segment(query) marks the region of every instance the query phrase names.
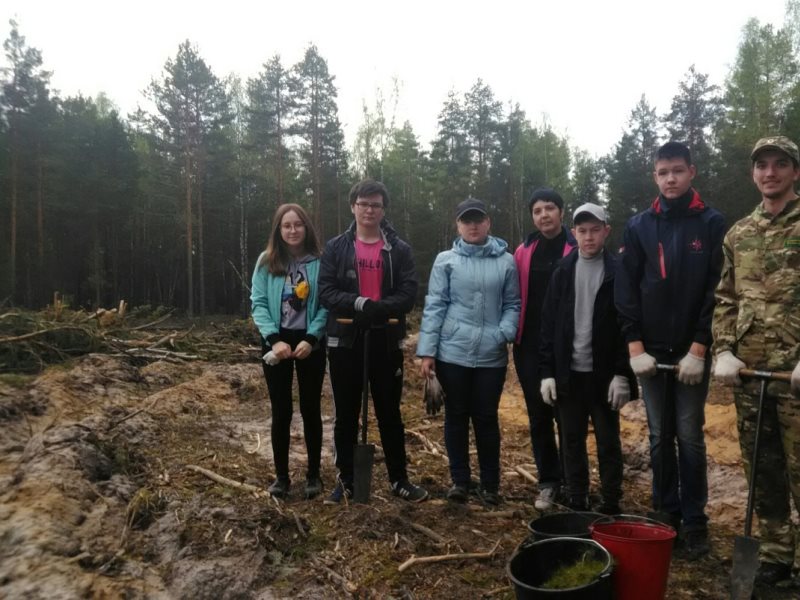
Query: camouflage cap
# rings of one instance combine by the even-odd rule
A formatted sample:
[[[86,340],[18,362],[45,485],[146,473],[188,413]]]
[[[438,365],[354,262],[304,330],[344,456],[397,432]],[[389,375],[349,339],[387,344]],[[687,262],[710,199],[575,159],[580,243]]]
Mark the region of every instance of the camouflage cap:
[[[751,153],[751,160],[755,161],[758,154],[765,150],[776,150],[784,153],[790,157],[796,165],[800,165],[800,151],[795,143],[785,136],[770,136],[758,140]]]

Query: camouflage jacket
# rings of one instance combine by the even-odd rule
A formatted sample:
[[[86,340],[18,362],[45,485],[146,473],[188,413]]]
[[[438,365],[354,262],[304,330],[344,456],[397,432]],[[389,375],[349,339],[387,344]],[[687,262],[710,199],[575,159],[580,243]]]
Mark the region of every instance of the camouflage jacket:
[[[748,216],[735,223],[725,236],[723,247],[724,263],[721,279],[716,291],[716,304],[713,323],[716,353],[729,350],[746,363],[748,367],[775,370],[792,370],[800,357],[800,200],[796,199],[788,203],[784,211],[776,217],[764,211],[760,205]]]

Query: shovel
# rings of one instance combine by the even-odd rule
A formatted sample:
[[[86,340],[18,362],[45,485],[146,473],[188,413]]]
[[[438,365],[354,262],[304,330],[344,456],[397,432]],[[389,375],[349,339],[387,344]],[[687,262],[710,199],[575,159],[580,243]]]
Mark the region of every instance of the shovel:
[[[672,427],[674,423],[673,405],[674,383],[674,374],[677,370],[678,365],[656,364],[657,371],[662,372],[664,377],[663,402],[661,421],[661,437],[663,446],[664,440],[671,439]],[[674,516],[663,511],[663,503],[665,483],[664,474],[665,450],[662,445],[660,457],[658,506],[655,511],[648,514],[647,517],[669,526],[675,528]]]
[[[362,398],[361,409],[361,439],[354,449],[354,463],[353,500],[357,503],[369,503],[375,449],[375,444],[367,444],[367,432],[369,389],[370,329],[365,329],[363,335],[364,353],[363,360]]]
[[[369,390],[370,329],[364,329],[363,334],[363,343],[364,349],[363,362],[361,416],[361,438],[360,443],[355,445],[353,459],[353,502],[365,504],[369,503],[375,450],[375,444],[367,444]],[[354,319],[346,318],[337,318],[337,322],[344,324],[352,324]],[[399,322],[395,317],[387,320],[387,325],[393,325]]]
[[[740,369],[740,376],[756,378],[761,380],[757,417],[756,432],[754,442],[744,530],[744,536],[735,536],[733,553],[731,577],[731,600],[750,600],[752,596],[755,578],[759,565],[759,552],[760,544],[759,540],[751,536],[759,448],[763,417],[763,407],[767,383],[770,379],[774,380],[791,381],[791,374],[747,369]]]

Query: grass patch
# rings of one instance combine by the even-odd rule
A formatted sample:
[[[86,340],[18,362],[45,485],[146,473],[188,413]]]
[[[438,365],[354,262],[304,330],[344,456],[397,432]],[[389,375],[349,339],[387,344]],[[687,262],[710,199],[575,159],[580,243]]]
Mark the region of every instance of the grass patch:
[[[4,384],[17,389],[23,389],[29,385],[35,378],[35,375],[19,373],[0,373],[0,384]]]

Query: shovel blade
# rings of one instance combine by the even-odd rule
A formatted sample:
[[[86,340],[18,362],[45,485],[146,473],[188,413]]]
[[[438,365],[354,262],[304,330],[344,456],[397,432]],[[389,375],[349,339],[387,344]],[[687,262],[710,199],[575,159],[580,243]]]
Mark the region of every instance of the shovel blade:
[[[731,600],[750,600],[752,596],[755,578],[759,565],[759,550],[760,544],[758,539],[748,536],[736,536],[734,544],[731,578]]]
[[[354,502],[364,504],[369,503],[375,450],[374,444],[357,444],[354,449],[354,465],[353,498]]]

